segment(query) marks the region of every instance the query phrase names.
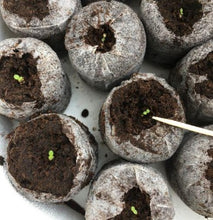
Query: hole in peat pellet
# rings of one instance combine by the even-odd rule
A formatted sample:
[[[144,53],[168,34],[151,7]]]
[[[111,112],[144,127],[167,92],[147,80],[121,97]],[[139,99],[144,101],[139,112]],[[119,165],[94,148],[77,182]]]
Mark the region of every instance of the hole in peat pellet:
[[[213,193],[213,146],[210,147],[212,148],[208,150],[208,154],[212,159],[212,161],[207,164],[208,166],[208,167],[206,171],[206,179],[210,181],[211,184],[210,188]]]
[[[131,139],[132,135],[139,135],[142,130],[150,128],[156,124],[156,121],[152,119],[152,116],[156,116],[166,118],[170,118],[174,116],[175,110],[178,106],[177,102],[175,98],[171,96],[170,92],[166,89],[158,82],[154,80],[148,80],[150,81],[143,80],[139,80],[131,83],[121,88],[114,92],[112,99],[112,103],[110,108],[111,122],[115,127],[116,136],[119,136],[120,139],[125,141]]]
[[[25,19],[28,24],[32,19],[33,17],[37,17],[38,19],[42,20],[47,16],[49,15],[48,2],[48,0],[8,0],[4,0],[3,3],[4,8],[10,12],[11,13],[17,14],[19,16]]]
[[[60,118],[56,115],[43,116],[42,117],[21,125],[11,135],[12,139],[10,141],[8,148],[8,165],[10,173],[22,187],[38,192],[51,193],[57,196],[65,196],[70,190],[73,185],[73,180],[77,172],[76,161],[76,152],[75,148],[64,133]]]
[[[197,0],[158,0],[157,2],[156,0],[160,12],[164,18],[164,22],[165,22],[167,28],[173,32],[178,36],[180,36],[189,35],[193,30],[193,25],[201,19],[203,15],[202,6],[202,4]]]
[[[198,75],[206,75],[208,79],[200,83],[196,83],[195,86],[195,91],[199,94],[203,95],[210,99],[213,99],[213,52],[212,52],[208,54],[205,59],[201,60],[197,63],[194,64],[189,67],[189,72]]]
[[[93,46],[98,46],[96,50],[96,52],[99,52],[104,53],[110,51],[111,51],[112,47],[115,45],[116,41],[114,34],[114,30],[107,24],[103,24],[105,25],[100,25],[98,29],[95,28],[91,26],[89,28],[86,36],[84,36],[85,42],[90,45]]]
[[[124,197],[123,201],[125,202],[125,207],[121,214],[116,216],[116,217],[109,219],[112,220],[121,220],[125,219],[138,220],[151,220],[150,201],[150,196],[145,192],[141,192],[139,188],[134,187],[125,194]]]
[[[33,58],[32,54],[27,53],[20,56],[16,53],[11,56],[3,56],[0,60],[0,98],[5,100],[6,102],[18,105],[22,105],[25,102],[31,102],[36,101],[37,103],[36,107],[38,108],[42,106],[43,102],[43,96],[40,90],[41,84],[39,77],[37,73],[37,60]],[[22,80],[14,79],[15,76],[22,77]]]
[[[83,118],[84,116],[84,118],[88,117],[89,113],[90,112],[86,109],[84,109],[81,114]]]

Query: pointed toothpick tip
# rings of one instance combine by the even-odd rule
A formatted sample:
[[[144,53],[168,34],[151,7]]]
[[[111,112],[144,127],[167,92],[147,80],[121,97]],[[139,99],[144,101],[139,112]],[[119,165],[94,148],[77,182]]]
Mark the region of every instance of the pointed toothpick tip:
[[[210,130],[203,128],[195,126],[181,122],[176,121],[169,119],[153,116],[152,119],[153,119],[160,122],[176,127],[186,130],[197,133],[213,137],[213,130]]]

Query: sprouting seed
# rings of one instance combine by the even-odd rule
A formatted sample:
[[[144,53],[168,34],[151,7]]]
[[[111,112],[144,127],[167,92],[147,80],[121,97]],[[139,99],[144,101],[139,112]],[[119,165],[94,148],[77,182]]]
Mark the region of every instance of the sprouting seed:
[[[137,215],[138,213],[138,212],[134,206],[131,206],[131,210],[133,213],[133,214]]]
[[[14,74],[13,78],[19,82],[19,83],[23,83],[24,81],[24,77],[21,76],[17,74]]]
[[[48,153],[48,158],[51,162],[54,158],[54,151],[52,150],[51,149]]]

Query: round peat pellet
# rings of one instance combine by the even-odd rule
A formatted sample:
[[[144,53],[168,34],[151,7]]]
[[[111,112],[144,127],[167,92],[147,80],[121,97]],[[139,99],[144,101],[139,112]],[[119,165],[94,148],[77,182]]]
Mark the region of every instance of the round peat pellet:
[[[40,39],[54,38],[63,33],[70,19],[81,7],[80,0],[18,0],[20,1],[12,0],[0,0],[0,8],[2,15],[3,19],[7,25],[9,29],[20,36],[25,37],[34,37]]]
[[[161,1],[153,0],[142,0],[141,5],[141,16],[146,30],[148,42],[147,49],[147,56],[154,61],[162,64],[173,65],[181,58],[192,48],[205,42],[213,37],[213,27],[212,23],[213,19],[213,0],[205,1],[206,0],[199,1],[201,0],[169,0],[159,0]]]
[[[80,10],[79,13],[74,16],[69,24],[65,38],[65,44],[68,51],[71,62],[74,67],[80,75],[82,79],[92,86],[102,90],[108,90],[139,69],[142,63],[146,47],[146,38],[143,26],[136,13],[125,4],[115,1],[99,1],[89,5]]]
[[[169,86],[165,80],[152,74],[140,73],[138,74],[134,74],[130,80],[122,82],[121,86],[115,88],[110,92],[101,109],[99,123],[102,137],[104,141],[113,152],[119,156],[127,160],[142,163],[148,163],[152,162],[163,161],[169,158],[174,154],[182,140],[183,136],[183,130],[158,122],[152,119],[152,116],[162,117],[184,122],[185,118],[184,111],[178,95],[173,88]]]
[[[168,174],[170,177],[171,182],[174,188],[184,202],[192,209],[199,214],[208,217],[213,218],[213,137],[197,134],[195,135],[187,135],[186,139],[180,148],[171,160],[168,166]],[[204,128],[213,130],[213,125]]]
[[[0,114],[4,115],[10,118],[21,120],[26,119],[36,113],[44,112],[49,110],[55,112],[62,112],[68,104],[71,96],[70,85],[69,81],[63,70],[59,59],[56,54],[48,45],[41,41],[33,38],[11,38],[0,42]]]
[[[96,156],[97,152],[97,144],[94,138],[83,124],[71,117],[51,113],[53,114],[45,114],[31,120],[18,126],[9,136],[9,143],[7,149],[6,168],[9,179],[17,190],[19,192],[29,199],[35,201],[54,203],[63,202],[67,201],[89,183],[95,172],[97,160]]]
[[[206,43],[191,50],[176,66],[173,70],[170,75],[170,83],[175,87],[182,98],[184,102],[186,107],[187,119],[195,123],[202,122],[209,123],[213,123],[213,40],[211,40]]]
[[[123,219],[140,220],[144,219],[149,220],[155,219],[158,220],[172,220],[174,215],[174,211],[167,186],[162,176],[155,170],[147,166],[129,163],[120,163],[122,164],[110,165],[99,173],[99,174],[92,184],[86,206],[86,212],[85,216],[86,220],[92,220],[96,219],[107,220],[125,220]]]

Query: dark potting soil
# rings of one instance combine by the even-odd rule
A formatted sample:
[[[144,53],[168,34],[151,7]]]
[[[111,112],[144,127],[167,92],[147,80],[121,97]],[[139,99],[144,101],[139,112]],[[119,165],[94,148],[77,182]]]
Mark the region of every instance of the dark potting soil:
[[[33,56],[29,53],[24,54],[20,56],[18,50],[16,50],[16,53],[11,56],[3,56],[0,60],[0,98],[5,100],[6,102],[17,105],[21,105],[25,102],[31,102],[36,101],[36,107],[39,108],[42,106],[44,98],[40,90],[41,84],[38,74],[37,69],[37,60],[33,58]],[[24,78],[24,82],[20,82],[14,79],[15,73]]]
[[[60,119],[57,115],[43,116],[28,123],[22,124],[12,133],[8,149],[8,164],[10,173],[22,187],[38,192],[51,193],[57,196],[65,196],[69,192],[73,185],[73,179],[77,173],[76,160],[76,151],[74,147],[67,137],[63,132],[63,128]],[[49,152],[54,151],[54,157],[51,161],[49,158]]]
[[[19,16],[25,19],[28,24],[32,19],[34,17],[38,18],[38,19],[42,20],[47,16],[49,15],[48,2],[48,0],[8,0],[4,0],[3,3],[4,8],[7,10],[11,13],[17,14]]]
[[[208,54],[205,59],[201,60],[197,63],[194,64],[189,67],[189,72],[198,75],[206,75],[208,80],[206,80],[200,83],[198,83],[195,85],[195,89],[196,93],[203,95],[210,99],[213,99],[213,52],[212,52]]]
[[[125,202],[125,207],[123,211],[119,215],[109,220],[122,220],[126,219],[137,220],[151,220],[150,201],[150,196],[145,192],[141,192],[139,188],[134,187],[125,194],[124,197],[123,201]],[[135,215],[131,209],[133,206],[137,212],[137,214],[135,211]]]
[[[92,46],[94,46],[98,45],[96,52],[99,52],[104,53],[110,51],[111,51],[112,47],[115,45],[116,41],[114,34],[114,30],[107,24],[103,24],[105,25],[100,25],[97,29],[91,26],[89,28],[87,33],[84,37],[86,44],[88,44]]]
[[[165,22],[167,28],[173,32],[177,36],[185,36],[190,34],[193,30],[193,25],[201,19],[203,15],[202,6],[202,4],[197,0],[169,0],[171,1],[165,0],[156,0],[159,10],[161,14],[164,18],[164,22]]]
[[[0,157],[0,166],[3,166],[5,161],[3,157],[1,155]]]
[[[207,180],[209,180],[211,184],[210,188],[213,193],[213,146],[210,147],[212,148],[208,150],[208,154],[210,158],[211,156],[212,160],[212,161],[208,163],[208,167],[206,171],[206,174],[205,175]]]
[[[166,89],[158,82],[154,80],[148,80],[150,81],[143,80],[139,80],[131,83],[121,88],[115,92],[112,98],[112,103],[110,108],[111,116],[111,123],[115,125],[116,135],[120,137],[121,140],[127,140],[131,139],[131,136],[140,134],[142,130],[148,129],[155,125],[156,121],[152,119],[152,116],[156,116],[166,118],[172,118],[178,105],[176,99],[171,96],[170,92]],[[143,113],[144,113],[148,108],[151,112],[145,115]]]

